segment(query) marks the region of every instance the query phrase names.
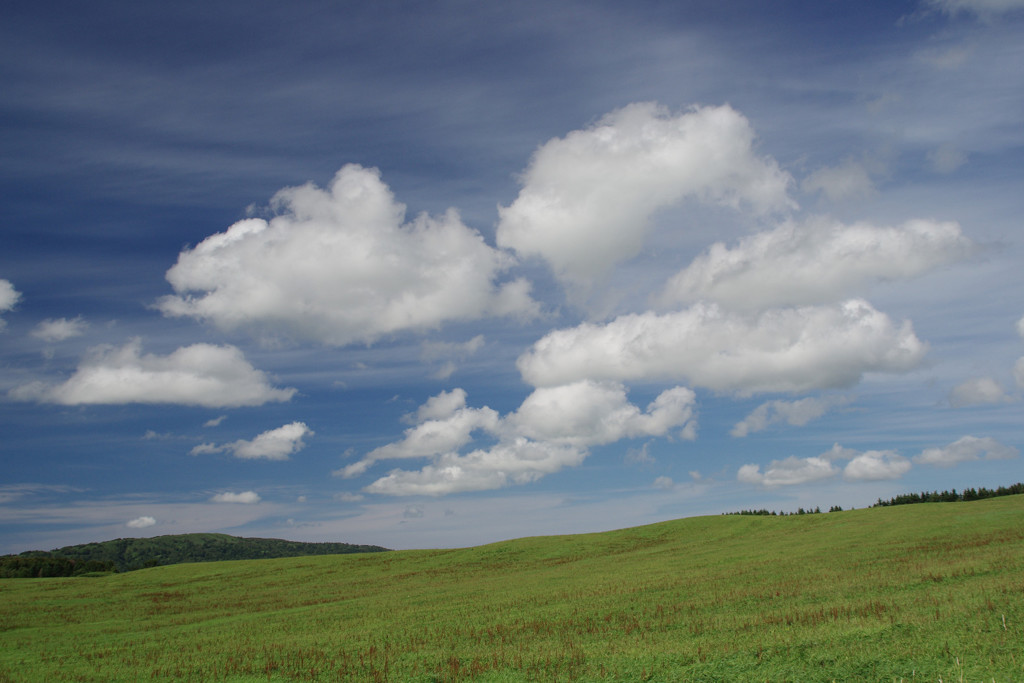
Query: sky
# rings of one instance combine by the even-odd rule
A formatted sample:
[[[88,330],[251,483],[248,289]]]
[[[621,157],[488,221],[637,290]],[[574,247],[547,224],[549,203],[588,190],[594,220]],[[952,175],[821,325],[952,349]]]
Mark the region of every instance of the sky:
[[[803,1],[416,1],[87,3],[40,0],[4,5],[0,34],[0,554],[126,537],[200,532],[417,548],[462,547],[527,536],[592,532],[743,509],[859,508],[904,492],[1005,485],[1020,482],[1024,377],[1024,0]]]

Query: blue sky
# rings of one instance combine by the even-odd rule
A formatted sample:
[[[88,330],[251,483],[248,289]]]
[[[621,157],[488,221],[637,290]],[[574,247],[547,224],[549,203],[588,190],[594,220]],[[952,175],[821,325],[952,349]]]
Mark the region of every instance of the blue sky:
[[[0,463],[0,553],[124,537],[207,531],[406,548],[464,546],[529,535],[596,531],[745,508],[860,507],[901,492],[1019,482],[1024,371],[1024,253],[1020,228],[1024,133],[1024,5],[1018,0],[921,0],[917,2],[396,2],[16,3],[0,20]]]

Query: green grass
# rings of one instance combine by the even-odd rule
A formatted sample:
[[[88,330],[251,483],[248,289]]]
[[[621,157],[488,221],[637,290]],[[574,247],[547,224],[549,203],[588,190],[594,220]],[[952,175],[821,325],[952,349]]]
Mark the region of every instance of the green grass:
[[[0,681],[641,681],[1024,681],[1024,495],[966,503],[916,505],[790,517],[730,516],[695,518],[600,534],[525,539],[474,548],[179,565],[93,578],[0,580]]]

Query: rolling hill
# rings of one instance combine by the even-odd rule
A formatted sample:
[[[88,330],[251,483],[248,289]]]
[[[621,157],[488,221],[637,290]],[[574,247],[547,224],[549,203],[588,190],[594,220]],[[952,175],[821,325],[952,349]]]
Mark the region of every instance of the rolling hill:
[[[782,516],[738,515],[692,518],[597,534],[528,538],[471,548],[184,564],[88,578],[0,581],[0,681],[566,681],[1024,681],[1024,495],[969,502],[893,506],[822,514]]]
[[[308,543],[276,539],[246,538],[214,533],[194,533],[179,535],[166,535],[148,538],[124,538],[102,542],[68,546],[49,551],[29,551],[20,555],[0,557],[0,566],[14,558],[64,558],[79,563],[96,563],[113,566],[117,571],[128,571],[147,567],[182,563],[342,554],[387,551],[388,549],[378,546],[341,543]]]

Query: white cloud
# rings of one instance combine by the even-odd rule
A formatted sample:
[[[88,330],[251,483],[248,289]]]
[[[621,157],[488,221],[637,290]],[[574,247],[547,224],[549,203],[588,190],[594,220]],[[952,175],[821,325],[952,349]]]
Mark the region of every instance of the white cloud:
[[[835,463],[841,460],[849,461],[842,470],[842,477],[848,481],[872,481],[898,479],[912,467],[910,461],[891,450],[873,450],[862,452],[843,447],[836,443],[830,450],[813,457],[805,458],[790,457],[783,460],[773,460],[763,474],[757,464],[747,464],[740,468],[737,477],[738,481],[770,487],[802,484],[833,477],[841,471]]]
[[[70,320],[65,318],[53,319],[47,319],[41,322],[32,330],[31,335],[50,343],[60,342],[83,334],[88,325],[81,317]]]
[[[508,207],[499,207],[500,220],[497,232],[498,246],[513,248],[522,255],[544,257],[558,275],[582,286],[640,252],[651,214],[688,197],[735,207],[742,202],[760,211],[791,207],[787,192],[791,179],[773,160],[758,157],[753,150],[754,133],[746,118],[728,106],[696,108],[676,116],[654,103],[635,103],[610,113],[588,129],[574,131],[562,138],[549,140],[537,150],[522,178],[523,186],[516,200]]]
[[[227,415],[222,415],[211,419],[204,422],[203,427],[216,427],[220,425],[226,418],[227,420]]]
[[[489,315],[534,315],[537,309],[524,279],[497,285],[494,279],[515,263],[511,256],[488,246],[477,232],[464,226],[454,209],[438,217],[422,215],[404,224],[405,206],[396,202],[376,170],[349,164],[339,171],[326,191],[310,184],[280,191],[272,201],[279,214],[268,222],[261,219],[246,219],[182,252],[166,276],[177,294],[162,298],[157,304],[165,315],[193,317],[210,321],[225,331],[243,327],[272,338],[290,336],[335,345],[369,342],[396,332],[436,328],[445,321],[477,319]]]
[[[903,372],[918,366],[927,348],[916,336],[909,321],[898,326],[863,300],[850,300],[839,305],[771,310],[751,318],[724,311],[716,305],[698,304],[684,311],[660,315],[649,312],[622,316],[606,324],[589,323],[548,333],[516,361],[523,378],[535,387],[566,384],[588,378],[615,380],[685,378],[690,384],[746,396],[759,392],[800,392],[853,385],[867,372]]]
[[[377,461],[388,459],[428,458],[431,462],[418,471],[394,470],[365,488],[367,492],[397,495],[442,495],[455,492],[484,490],[530,482],[568,466],[578,465],[588,454],[588,447],[630,438],[664,436],[677,429],[680,437],[690,439],[695,431],[694,392],[682,386],[661,392],[644,412],[626,400],[626,388],[619,383],[583,381],[569,386],[540,388],[527,397],[518,410],[502,418],[497,412],[489,408],[465,408],[465,392],[456,390],[433,397],[416,413],[421,417],[433,416],[406,430],[403,440],[372,450],[364,458],[334,473],[347,478],[363,474]],[[496,442],[463,455],[459,452],[472,442],[477,431]]]
[[[397,495],[442,495],[459,492],[497,489],[514,484],[525,484],[567,467],[579,465],[587,455],[585,450],[569,446],[532,442],[524,438],[516,439],[500,443],[488,449],[475,450],[465,455],[449,452],[435,459],[434,463],[415,471],[394,470],[366,487],[366,491],[371,493]]]
[[[847,397],[834,397],[818,398],[811,397],[794,401],[773,400],[760,405],[740,422],[735,425],[731,431],[731,435],[735,437],[744,437],[751,433],[764,430],[770,425],[784,422],[796,426],[802,426],[820,417],[834,407],[847,404],[851,399]]]
[[[850,481],[873,481],[898,479],[911,468],[911,462],[894,451],[887,450],[883,451],[872,450],[854,456],[843,470],[843,478]]]
[[[210,501],[216,503],[227,503],[254,504],[260,502],[261,498],[256,492],[250,490],[238,493],[228,492],[217,494],[211,497]]]
[[[962,407],[974,405],[1003,403],[1013,401],[1012,397],[1008,395],[1000,384],[990,377],[971,378],[957,386],[950,392],[949,399],[952,407]]]
[[[413,424],[419,424],[431,420],[444,420],[452,416],[459,410],[466,407],[466,391],[460,388],[456,388],[451,391],[443,391],[439,394],[428,399],[416,412],[403,416],[403,421]]]
[[[822,192],[830,200],[835,201],[862,198],[868,196],[874,192],[874,185],[865,167],[860,163],[849,160],[838,166],[834,167],[824,167],[815,171],[806,178],[800,186],[807,193]]]
[[[500,431],[500,418],[497,412],[487,407],[481,409],[460,407],[444,417],[426,420],[406,430],[404,439],[375,449],[360,460],[334,472],[336,476],[350,478],[364,473],[371,465],[380,460],[432,457],[454,452],[470,442],[474,431],[483,430],[494,435]],[[451,398],[443,392],[440,396],[432,398],[421,410],[428,415],[434,410],[431,403],[435,406]],[[463,402],[466,394],[459,389],[451,393],[461,392]]]
[[[261,433],[251,440],[241,440],[221,445],[206,443],[196,446],[190,451],[190,455],[196,455],[223,452],[231,452],[236,458],[247,459],[289,460],[289,456],[305,448],[304,437],[311,436],[315,433],[303,422],[293,422],[281,427]]]
[[[830,450],[820,454],[819,457],[830,461],[843,460],[851,460],[859,455],[860,453],[854,449],[843,447],[839,444],[835,443]]]
[[[4,313],[13,309],[22,297],[21,293],[16,291],[12,283],[4,279],[0,279],[0,313]],[[2,330],[7,323],[0,317],[0,330]]]
[[[739,468],[737,479],[742,482],[770,487],[802,484],[832,477],[838,474],[838,470],[828,459],[821,457],[799,458],[791,456],[783,460],[772,460],[765,472],[761,473],[759,464],[746,464]]]
[[[695,393],[686,387],[676,387],[663,392],[647,406],[647,413],[641,413],[638,407],[628,402],[625,388],[621,383],[584,380],[568,385],[538,388],[525,399],[519,409],[506,419],[506,425],[518,435],[533,440],[584,447],[615,442],[623,439],[647,436],[662,436],[675,428],[685,428],[694,418]]]
[[[1024,357],[1020,357],[1015,363],[1013,370],[1015,381],[1018,387],[1024,388]]]
[[[973,252],[973,243],[962,234],[958,223],[913,220],[896,227],[881,227],[865,223],[846,225],[824,217],[818,217],[801,223],[787,222],[773,230],[746,237],[731,249],[719,241],[668,281],[661,298],[663,306],[709,299],[736,310],[757,310],[774,306],[816,304],[834,302],[857,293],[873,282],[912,278],[940,266],[965,259]]]
[[[1024,316],[1022,318],[1018,320],[1015,327],[1018,334],[1024,340]]]
[[[915,463],[933,465],[943,467],[949,467],[964,462],[983,460],[1009,459],[1017,457],[1018,453],[1016,448],[1004,445],[990,437],[983,437],[965,436],[960,439],[946,446],[926,449],[912,459]]]
[[[197,344],[177,349],[168,356],[142,355],[140,339],[135,339],[120,347],[101,346],[91,349],[70,378],[61,385],[51,386],[36,382],[10,391],[11,397],[22,400],[34,400],[69,405],[142,403],[154,404],[167,403],[213,407],[257,406],[272,401],[289,401],[296,389],[279,389],[271,387],[265,374],[251,366],[237,347]]]
[[[156,525],[157,521],[153,516],[141,516],[127,522],[125,526],[138,529],[150,527]]]

